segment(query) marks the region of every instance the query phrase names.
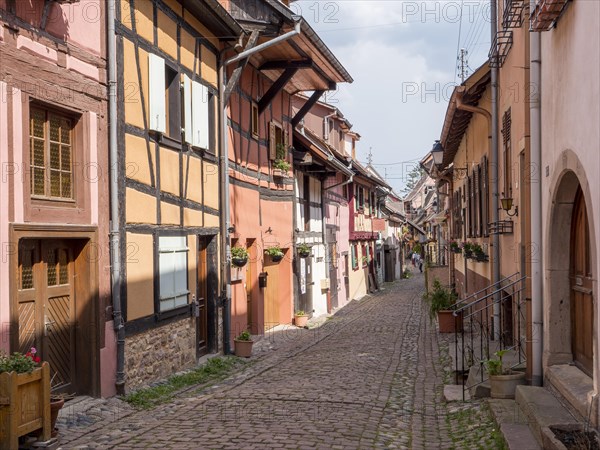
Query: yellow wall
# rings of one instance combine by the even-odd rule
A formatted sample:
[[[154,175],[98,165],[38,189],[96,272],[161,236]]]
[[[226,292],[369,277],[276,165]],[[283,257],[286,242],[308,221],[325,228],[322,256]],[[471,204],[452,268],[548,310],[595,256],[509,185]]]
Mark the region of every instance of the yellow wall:
[[[154,314],[154,293],[153,280],[152,276],[148,276],[148,268],[153,269],[152,261],[154,260],[153,241],[152,235],[147,235],[127,233],[126,258],[127,288],[127,319],[128,321]]]
[[[154,135],[146,137],[149,109],[149,97],[148,52],[138,47],[128,37],[123,37],[122,78],[124,122],[135,130],[129,130],[121,136],[126,165],[124,172],[126,182],[124,215],[127,225],[155,225],[158,231],[182,226],[182,232],[186,233],[186,227],[219,227],[219,213],[213,215],[184,205],[185,200],[219,211],[219,184],[218,165],[187,153],[186,148],[176,149],[159,146]],[[196,45],[201,42],[191,29],[187,29],[161,9],[164,5],[186,21],[188,25],[214,46],[220,46],[214,35],[186,10],[178,0],[163,0],[162,4],[147,0],[135,1],[135,10],[131,10],[129,2],[121,2],[121,21],[129,30],[137,32],[138,37],[152,48],[152,52],[171,62],[176,61],[179,65],[179,71],[182,81],[184,74],[217,88],[217,55],[206,45]],[[127,260],[128,321],[154,314],[154,261],[153,236],[149,234],[137,234],[129,232],[127,238],[129,252],[136,250],[136,260]],[[196,290],[196,257],[197,237],[188,233],[188,266],[189,288],[193,294]],[[163,195],[168,195],[171,202],[158,201],[154,193],[157,187]],[[213,135],[218,136],[217,103],[215,102]],[[154,32],[154,23],[155,7],[157,20],[156,42]],[[179,31],[181,48],[177,48],[177,35]],[[157,223],[157,208],[160,208],[160,223]]]

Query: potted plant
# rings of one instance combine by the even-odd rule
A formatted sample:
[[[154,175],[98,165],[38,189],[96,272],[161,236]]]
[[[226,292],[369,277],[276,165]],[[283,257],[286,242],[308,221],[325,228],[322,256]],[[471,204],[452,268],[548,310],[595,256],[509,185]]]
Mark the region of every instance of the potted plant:
[[[272,246],[274,247],[267,248],[265,251],[271,258],[273,262],[278,262],[282,260],[284,256],[284,254],[281,248],[277,246]]]
[[[5,400],[0,407],[0,421],[6,425],[0,435],[0,448],[18,448],[19,437],[32,433],[37,433],[42,441],[48,441],[51,437],[50,396],[50,368],[47,362],[42,363],[34,346],[26,354],[14,353],[10,356],[0,355],[0,396]]]
[[[451,252],[456,253],[460,253],[461,251],[460,246],[458,242],[454,240],[451,240],[449,243],[449,247]]]
[[[481,245],[475,243],[472,246],[473,257],[476,261],[481,262],[486,262],[488,259],[487,255],[485,254]]]
[[[473,247],[472,249],[473,244],[467,241],[462,244],[462,248],[463,252],[465,258],[471,258],[473,254]]]
[[[302,243],[297,246],[297,250],[300,257],[303,258],[310,256],[311,248],[311,247],[304,243]]]
[[[246,330],[240,333],[234,340],[235,355],[239,357],[249,358],[252,354],[252,350],[253,342],[250,332]]]
[[[423,295],[424,300],[428,303],[431,321],[438,317],[439,333],[450,333],[462,330],[462,315],[454,316],[453,312],[457,305],[457,295],[449,289],[443,287],[439,279],[435,278],[431,292],[428,292]]]
[[[510,368],[506,370],[503,366],[503,356],[509,351],[505,349],[496,351],[494,354],[496,358],[485,361],[485,366],[489,376],[490,384],[490,394],[492,398],[496,398],[511,399],[515,397],[516,386],[525,384],[525,373],[513,371]]]
[[[297,310],[294,315],[294,322],[296,326],[302,328],[306,326],[308,319],[308,315],[302,310]]]
[[[245,248],[237,246],[231,247],[232,265],[237,267],[241,267],[245,266],[247,262],[249,257],[248,252]]]

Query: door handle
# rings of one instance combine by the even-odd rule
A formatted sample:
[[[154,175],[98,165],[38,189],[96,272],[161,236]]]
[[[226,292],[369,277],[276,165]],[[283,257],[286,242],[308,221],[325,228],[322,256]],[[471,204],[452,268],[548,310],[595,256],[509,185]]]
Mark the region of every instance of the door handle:
[[[44,335],[47,336],[49,331],[51,331],[51,325],[55,324],[57,322],[46,319],[44,325]]]

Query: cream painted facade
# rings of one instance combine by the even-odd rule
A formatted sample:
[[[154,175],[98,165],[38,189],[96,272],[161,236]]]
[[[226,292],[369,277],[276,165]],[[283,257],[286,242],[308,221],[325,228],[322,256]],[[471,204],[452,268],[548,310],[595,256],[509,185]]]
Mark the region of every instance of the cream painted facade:
[[[598,176],[600,168],[600,55],[599,2],[576,1],[569,4],[553,29],[541,33],[542,78],[541,82],[542,124],[542,162],[540,168],[535,168],[532,189],[541,181],[542,197],[542,236],[533,236],[537,256],[543,260],[543,306],[544,310],[543,365],[545,382],[557,387],[575,408],[586,415],[593,401],[592,422],[599,424],[597,396],[600,391],[600,326],[600,309],[598,305],[600,270],[600,192]],[[593,331],[589,337],[592,347],[593,359],[587,374],[580,370],[571,344],[575,332],[570,325],[574,295],[578,289],[591,292],[587,295],[592,303],[593,313],[590,319]],[[571,230],[577,189],[582,191],[583,201],[587,210],[589,273],[582,276],[574,276],[570,267],[575,252]],[[579,391],[583,395],[572,397],[573,391]],[[566,370],[570,377],[561,376]]]

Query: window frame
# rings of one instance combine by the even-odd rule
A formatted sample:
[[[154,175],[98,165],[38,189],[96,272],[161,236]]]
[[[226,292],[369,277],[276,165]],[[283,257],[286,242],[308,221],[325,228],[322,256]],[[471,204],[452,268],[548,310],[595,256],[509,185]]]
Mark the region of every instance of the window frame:
[[[77,134],[77,129],[80,117],[76,117],[73,113],[56,108],[45,104],[32,101],[29,106],[27,114],[28,119],[27,124],[29,149],[26,160],[29,178],[28,187],[31,201],[51,202],[54,204],[62,204],[66,206],[72,206],[76,204],[78,199],[76,168],[80,163],[78,161],[78,149],[77,147],[80,143]],[[68,120],[70,124],[69,136],[70,158],[71,192],[71,197],[56,197],[51,195],[50,141],[49,118],[51,114],[57,116],[62,120]],[[45,113],[44,126],[44,195],[35,194],[33,188],[33,176],[32,156],[33,148],[32,143],[33,139],[40,139],[33,136],[31,132],[31,128],[32,112],[35,110],[41,111]],[[58,171],[62,174],[62,168]]]
[[[189,283],[189,254],[190,250],[189,245],[189,240],[187,235],[173,234],[160,234],[156,236],[156,268],[157,274],[155,282],[156,286],[155,293],[155,311],[159,318],[165,318],[177,314],[183,310],[189,309],[190,305],[190,295],[191,293]],[[163,278],[161,271],[161,254],[172,253],[183,253],[185,261],[185,269],[184,271],[186,283],[186,289],[178,292],[174,292],[172,296],[164,296],[161,291],[163,287],[161,282]],[[170,248],[167,246],[161,248],[161,239],[167,239],[169,238],[182,238],[185,246],[178,248],[174,246]],[[162,309],[162,303],[170,299],[174,299],[174,306],[166,309]],[[177,298],[185,296],[186,300],[184,304],[177,304]],[[172,275],[175,279],[177,266],[175,265]],[[176,260],[172,262],[176,264]]]

